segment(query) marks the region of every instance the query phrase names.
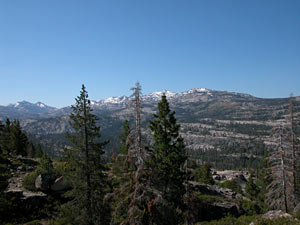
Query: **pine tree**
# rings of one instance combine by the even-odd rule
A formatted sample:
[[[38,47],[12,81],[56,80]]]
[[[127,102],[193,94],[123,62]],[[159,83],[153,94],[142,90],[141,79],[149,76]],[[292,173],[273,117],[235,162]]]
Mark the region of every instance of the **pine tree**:
[[[5,149],[5,139],[6,135],[5,126],[3,126],[0,120],[0,221],[1,225],[2,223],[4,224],[5,219],[7,216],[7,199],[4,192],[8,184],[9,175],[8,166],[8,160],[6,159],[7,155]]]
[[[113,155],[112,160],[113,161],[111,171],[113,179],[112,178],[113,184],[113,185],[117,190],[124,182],[128,181],[128,175],[127,177],[128,170],[130,166],[128,162],[128,151],[131,143],[130,142],[130,133],[131,131],[129,126],[129,122],[125,119],[123,126],[123,132],[121,136],[120,137],[120,152],[117,156]]]
[[[201,183],[213,185],[215,183],[212,176],[211,166],[210,164],[206,162],[200,167],[202,168],[197,168],[195,174],[195,179],[197,182],[201,182]]]
[[[34,144],[31,142],[30,142],[27,147],[27,151],[26,149],[27,153],[27,157],[32,158],[36,157],[35,156],[36,149],[35,148]]]
[[[49,157],[45,154],[44,153],[40,159],[39,165],[37,169],[39,173],[39,174],[46,175],[44,174],[52,175],[53,173],[53,162],[50,157]]]
[[[44,154],[44,153],[40,144],[38,144],[34,155],[35,158],[41,158]]]
[[[113,211],[112,216],[111,225],[118,224],[129,224],[129,214],[128,209],[130,206],[130,201],[131,203],[130,197],[132,194],[134,185],[133,179],[135,171],[136,172],[134,163],[131,159],[132,155],[128,151],[132,146],[134,144],[130,137],[130,129],[129,124],[127,120],[125,120],[123,126],[123,132],[120,138],[120,152],[117,156],[113,156],[112,161],[113,161],[111,170],[112,178],[113,190],[114,188],[112,210]]]
[[[260,188],[259,187],[254,180],[254,178],[253,171],[250,171],[250,176],[246,185],[245,190],[248,196],[251,200],[257,200],[258,195],[260,191]]]
[[[182,211],[184,206],[183,197],[185,190],[184,183],[186,179],[186,174],[183,168],[183,166],[187,158],[183,139],[179,134],[179,130],[180,126],[176,123],[175,112],[170,112],[169,104],[164,94],[158,104],[158,113],[154,115],[155,120],[150,121],[150,128],[153,133],[154,144],[150,148],[150,155],[149,166],[152,171],[151,178],[151,182],[154,188],[162,192],[163,197],[166,202],[167,206],[165,215],[161,215],[160,220],[161,218],[160,224],[178,224],[182,223],[182,215],[178,212]]]
[[[10,143],[10,138],[11,123],[9,119],[7,118],[4,125],[2,127],[2,132],[1,137],[2,135],[1,142],[1,143],[3,154],[7,154],[11,152],[9,147]]]
[[[73,189],[65,194],[72,200],[62,206],[62,210],[67,223],[74,224],[78,224],[91,225],[95,224],[99,225],[104,224],[108,224],[107,211],[107,207],[103,201],[104,196],[107,189],[108,182],[107,177],[105,172],[106,168],[103,160],[104,148],[107,142],[99,142],[100,136],[100,127],[96,125],[97,118],[92,112],[88,95],[84,85],[82,85],[82,89],[79,96],[75,99],[76,103],[72,107],[73,111],[70,116],[70,124],[74,130],[68,136],[72,143],[72,147],[66,150],[66,159],[68,167],[68,171],[65,175]]]
[[[4,147],[2,146],[3,142],[3,138],[5,137],[4,130],[4,126],[2,126],[1,120],[0,122],[0,141],[1,139],[0,148],[0,194],[6,187],[8,183],[8,178],[7,163],[6,156],[4,151]]]
[[[123,126],[123,132],[121,136],[120,137],[121,140],[120,153],[124,155],[128,154],[128,150],[130,145],[128,142],[128,138],[130,134],[131,131],[128,120],[125,120]]]
[[[15,120],[14,120],[12,124],[10,126],[10,137],[9,148],[12,153],[16,155],[20,155],[25,156],[27,155],[27,151],[28,139],[26,135],[22,132],[21,127],[19,121]]]

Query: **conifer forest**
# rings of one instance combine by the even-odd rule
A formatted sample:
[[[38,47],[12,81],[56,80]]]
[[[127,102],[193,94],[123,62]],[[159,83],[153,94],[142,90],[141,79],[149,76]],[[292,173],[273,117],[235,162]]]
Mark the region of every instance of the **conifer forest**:
[[[300,160],[299,150],[300,130],[299,123],[300,107],[299,98],[291,96],[285,99],[263,100],[260,104],[263,108],[258,108],[247,118],[248,124],[242,122],[248,112],[236,107],[227,108],[223,104],[223,110],[214,111],[211,105],[201,106],[204,110],[198,111],[197,101],[190,104],[190,108],[178,107],[168,92],[161,92],[155,106],[150,106],[143,94],[141,85],[137,82],[131,90],[132,94],[123,107],[127,114],[117,108],[114,115],[118,115],[118,121],[113,116],[109,117],[104,111],[95,112],[95,103],[90,100],[87,88],[83,85],[67,115],[67,129],[60,134],[44,135],[30,131],[41,129],[48,123],[55,123],[46,117],[34,128],[22,122],[22,118],[3,117],[0,126],[0,224],[63,225],[136,225],[253,224],[300,224]],[[272,125],[256,121],[269,121],[265,116],[271,115],[274,106],[281,110],[275,116]],[[228,115],[235,116],[235,122],[225,123]],[[235,98],[248,98],[248,96],[235,94]],[[208,92],[198,89],[191,94]],[[196,120],[194,112],[199,112]],[[222,96],[230,94],[221,92]],[[259,101],[253,98],[251,102]]]

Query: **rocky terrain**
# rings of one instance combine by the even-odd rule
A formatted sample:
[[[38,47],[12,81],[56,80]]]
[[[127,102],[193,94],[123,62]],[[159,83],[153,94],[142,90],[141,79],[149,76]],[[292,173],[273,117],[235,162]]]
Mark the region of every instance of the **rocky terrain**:
[[[242,158],[240,167],[245,167],[252,163],[257,157],[262,155],[265,147],[274,145],[274,140],[271,136],[271,129],[280,125],[286,126],[288,119],[289,98],[273,99],[264,99],[245,94],[211,90],[203,88],[198,88],[180,93],[175,93],[167,91],[156,92],[143,96],[143,111],[142,120],[145,142],[149,142],[148,122],[156,111],[158,102],[162,94],[166,94],[172,110],[176,111],[176,116],[181,125],[181,133],[185,140],[190,156],[199,163],[203,161],[211,161],[217,166],[222,164],[221,168],[231,168],[233,163],[229,161]],[[20,119],[22,126],[30,137],[43,144],[47,151],[53,155],[59,155],[62,146],[66,144],[65,133],[71,131],[68,122],[68,115],[71,111],[70,107],[56,109],[41,103],[32,104],[27,102],[20,102],[13,105],[0,107],[0,118],[4,121],[6,117]],[[99,118],[99,124],[102,129],[103,138],[111,141],[107,149],[108,155],[113,151],[118,151],[118,138],[121,133],[122,122],[126,119],[132,122],[132,114],[130,108],[130,97],[123,96],[109,98],[105,100],[91,101],[94,112]],[[296,97],[294,102],[295,110],[295,117],[299,118],[300,106],[300,98]],[[226,158],[230,154],[230,160]],[[225,166],[224,161],[229,162]],[[299,124],[299,119],[295,122]]]

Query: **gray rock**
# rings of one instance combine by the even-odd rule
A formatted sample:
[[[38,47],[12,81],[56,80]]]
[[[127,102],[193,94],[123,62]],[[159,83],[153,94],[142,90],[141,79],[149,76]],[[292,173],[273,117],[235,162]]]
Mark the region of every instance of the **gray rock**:
[[[51,182],[51,176],[47,174],[43,174],[42,176],[41,174],[36,178],[35,183],[35,187],[39,190],[45,191],[49,190]]]
[[[292,216],[290,214],[286,213],[281,210],[271,210],[273,211],[269,211],[262,216],[263,219],[272,219],[283,218],[281,217],[286,218],[292,218]]]
[[[18,167],[17,168],[18,171],[23,171],[25,169],[21,166],[20,166]]]
[[[11,200],[14,205],[14,211],[15,209],[17,213],[19,211],[23,213],[25,214],[23,215],[34,213],[32,212],[37,212],[44,208],[47,203],[47,195],[41,192],[33,192],[20,190],[16,189],[17,190],[11,190],[7,192],[6,191],[7,195],[11,197]]]
[[[51,190],[54,191],[58,191],[58,192],[67,190],[71,188],[71,187],[66,181],[62,175],[61,177],[57,178],[51,186]]]
[[[216,185],[212,185],[204,184],[197,182],[193,181],[189,181],[188,183],[188,187],[190,190],[199,192],[202,194],[206,195],[217,196],[229,199],[240,199],[249,200],[249,199],[237,193],[230,189],[220,187]]]

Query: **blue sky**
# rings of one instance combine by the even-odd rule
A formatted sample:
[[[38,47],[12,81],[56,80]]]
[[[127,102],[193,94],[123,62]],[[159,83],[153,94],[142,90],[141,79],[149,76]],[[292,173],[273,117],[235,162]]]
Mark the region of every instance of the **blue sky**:
[[[52,106],[60,107],[73,104],[83,82],[86,86],[92,100],[104,99],[111,96],[129,95],[131,87],[139,80],[145,94],[155,91],[164,90],[179,92],[198,87],[247,93],[260,97],[287,97],[292,91],[296,96],[300,95],[300,0],[191,0],[187,1],[177,0],[121,0],[117,1],[83,0],[0,0],[0,104],[3,105],[23,100],[34,102],[41,101]]]

